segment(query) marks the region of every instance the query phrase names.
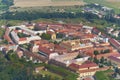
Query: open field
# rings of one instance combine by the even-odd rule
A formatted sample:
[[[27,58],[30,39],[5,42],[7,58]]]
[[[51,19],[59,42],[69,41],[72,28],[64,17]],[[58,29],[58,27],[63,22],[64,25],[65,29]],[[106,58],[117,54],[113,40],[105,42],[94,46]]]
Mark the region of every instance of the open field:
[[[120,0],[106,0],[109,2],[120,2]]]
[[[115,6],[119,8],[120,10],[120,0],[106,0],[106,1]]]
[[[61,80],[63,79],[62,76],[59,75],[52,72],[48,71],[41,70],[40,73],[43,75],[49,75],[53,78],[57,77],[58,78]]]
[[[111,77],[111,73],[114,71],[110,70],[107,70],[105,71],[98,71],[95,75],[97,80],[117,80]]]
[[[85,3],[81,0],[14,0],[14,6],[17,7],[31,7],[44,6],[69,6],[80,5],[84,5]]]

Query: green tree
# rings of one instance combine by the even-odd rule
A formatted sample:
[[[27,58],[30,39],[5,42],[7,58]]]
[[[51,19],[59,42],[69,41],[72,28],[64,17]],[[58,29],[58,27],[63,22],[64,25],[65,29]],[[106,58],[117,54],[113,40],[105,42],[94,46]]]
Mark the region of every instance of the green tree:
[[[43,33],[41,36],[42,39],[50,40],[51,39],[51,35],[46,33]]]
[[[104,57],[103,56],[100,60],[100,63],[104,63],[105,61]]]
[[[99,53],[96,49],[94,52],[94,55],[98,55]]]
[[[107,49],[102,52],[104,53],[109,53],[110,51],[111,50]]]
[[[99,60],[96,58],[95,57],[93,61],[97,64],[99,63]]]

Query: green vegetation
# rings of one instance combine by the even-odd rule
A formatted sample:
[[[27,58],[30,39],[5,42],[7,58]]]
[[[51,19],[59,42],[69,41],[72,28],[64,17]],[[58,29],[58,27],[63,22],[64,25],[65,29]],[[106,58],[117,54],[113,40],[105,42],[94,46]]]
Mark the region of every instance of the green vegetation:
[[[58,33],[56,34],[57,38],[63,38],[64,36],[64,34],[60,33]]]
[[[58,75],[54,75],[54,76],[49,74],[52,74],[50,73],[48,71],[48,74],[47,72],[45,76],[44,76],[40,74],[34,74],[33,72],[35,68],[36,67],[40,66],[44,66],[46,64],[42,63],[44,64],[37,64],[37,63],[35,64],[30,61],[28,62],[25,61],[25,59],[19,59],[16,54],[16,53],[11,50],[10,50],[6,56],[4,58],[4,54],[3,56],[2,52],[0,52],[0,73],[1,77],[0,75],[0,80],[62,80],[58,78],[61,78],[60,77],[60,76],[58,77]],[[55,73],[52,73],[53,74]]]
[[[51,39],[51,35],[46,33],[43,33],[41,36],[42,39],[50,40]]]
[[[62,76],[59,75],[54,73],[47,70],[48,71],[42,70],[40,70],[40,74],[43,75],[50,75],[52,79],[57,78],[57,80],[62,80],[63,79]]]
[[[8,44],[8,41],[4,39],[4,41],[3,39],[0,43],[0,45],[4,44]]]
[[[29,37],[31,36],[23,33],[18,33],[18,36],[21,38],[25,37]]]
[[[120,13],[120,9],[119,9],[117,4],[116,6],[117,2],[116,0],[116,3],[114,3],[115,1],[112,3],[113,2],[109,2],[106,0],[83,0],[84,2],[89,3],[97,3],[102,5],[105,6],[109,7],[114,9],[116,13]],[[118,3],[120,3],[119,1]],[[119,5],[119,7],[120,7],[120,6]]]
[[[73,73],[72,72],[61,67],[55,66],[55,65],[40,63],[42,64],[37,64],[37,63],[35,64],[30,61],[28,62],[25,61],[25,59],[19,59],[16,54],[16,52],[13,52],[11,49],[5,57],[4,56],[1,51],[0,54],[0,73],[1,77],[0,75],[0,80],[63,80],[61,79],[66,80],[76,80],[77,76],[77,74]],[[41,69],[40,74],[37,74],[33,72],[35,68],[35,67],[39,67],[40,66],[45,66],[46,69],[47,67],[47,71],[42,70]]]
[[[0,29],[0,38],[3,38],[4,32],[5,34],[5,29],[1,28]]]
[[[10,6],[13,5],[13,0],[0,0],[0,11],[2,11],[9,9]],[[0,13],[1,14],[3,12]]]
[[[77,80],[75,79],[79,76],[75,73],[72,73],[72,72],[61,67],[49,64],[50,65],[46,65],[46,68],[51,71],[58,74],[63,76],[64,80]]]
[[[24,20],[22,21],[21,20],[6,20],[3,18],[0,20],[0,25],[5,25],[9,27],[9,26],[21,25],[21,23],[23,23],[24,22]],[[3,16],[4,17],[4,16]]]
[[[27,43],[25,44],[23,44],[19,45],[19,46],[28,50],[29,50],[32,45]]]
[[[99,53],[96,49],[94,52],[94,55],[98,55]]]
[[[97,80],[116,80],[110,76],[112,76],[110,73],[114,72],[111,70],[107,70],[105,71],[100,71],[96,72],[95,76]]]
[[[94,51],[94,55],[105,54],[110,52],[110,50],[109,49],[105,49],[105,50],[98,51],[96,50]]]

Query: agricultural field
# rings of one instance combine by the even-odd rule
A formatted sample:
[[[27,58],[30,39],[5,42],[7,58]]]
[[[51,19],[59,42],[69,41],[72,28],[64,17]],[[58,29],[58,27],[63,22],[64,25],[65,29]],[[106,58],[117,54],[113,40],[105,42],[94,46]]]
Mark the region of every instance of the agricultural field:
[[[69,6],[80,5],[84,5],[85,3],[81,0],[14,0],[14,7],[32,7],[45,6]]]
[[[116,7],[120,9],[120,0],[105,0],[108,2],[111,4],[112,4]]]

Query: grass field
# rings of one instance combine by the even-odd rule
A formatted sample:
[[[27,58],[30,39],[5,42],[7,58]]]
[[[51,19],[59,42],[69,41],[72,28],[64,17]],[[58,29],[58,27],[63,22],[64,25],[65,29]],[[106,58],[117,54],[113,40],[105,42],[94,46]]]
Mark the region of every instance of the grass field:
[[[49,75],[53,78],[57,77],[58,78],[61,80],[63,79],[62,76],[59,75],[51,72],[50,71],[46,71],[42,70],[39,72],[43,75]]]
[[[111,76],[110,73],[114,71],[111,70],[106,70],[108,71],[100,71],[95,74],[97,80],[116,80],[111,77],[109,76]]]
[[[109,7],[114,9],[116,13],[120,13],[120,0],[83,0],[84,2],[89,3],[96,3]]]
[[[31,7],[44,6],[69,6],[80,5],[84,5],[85,3],[81,0],[14,0],[14,6],[17,7]]]
[[[120,0],[105,0],[116,7],[120,9]]]

